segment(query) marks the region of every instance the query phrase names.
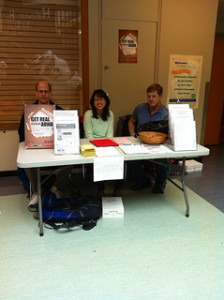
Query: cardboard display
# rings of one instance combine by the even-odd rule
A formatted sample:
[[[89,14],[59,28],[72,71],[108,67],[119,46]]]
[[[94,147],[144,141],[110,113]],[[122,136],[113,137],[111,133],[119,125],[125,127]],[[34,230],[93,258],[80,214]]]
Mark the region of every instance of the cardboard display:
[[[25,133],[25,148],[29,149],[36,148],[54,148],[54,140],[53,117],[53,113],[55,109],[55,105],[39,105],[33,104],[31,105],[25,105],[24,110],[24,119],[25,125],[24,123]]]
[[[195,160],[191,159],[192,160],[186,160],[185,163],[185,171],[187,172],[202,171],[203,167],[203,164]],[[178,163],[181,167],[183,163],[183,161],[180,161]]]
[[[124,218],[124,209],[123,202],[121,197],[104,197],[102,198],[103,214],[103,218]]]

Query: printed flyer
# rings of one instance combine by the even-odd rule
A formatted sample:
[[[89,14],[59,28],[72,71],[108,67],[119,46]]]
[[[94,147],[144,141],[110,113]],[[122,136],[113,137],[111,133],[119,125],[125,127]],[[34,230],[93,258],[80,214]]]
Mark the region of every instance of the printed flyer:
[[[136,30],[119,30],[119,53],[118,62],[121,63],[137,63],[137,59],[138,39],[138,31]]]
[[[62,155],[67,154],[79,154],[80,152],[80,143],[79,124],[78,111],[76,110],[55,110],[54,113],[54,145],[55,145],[54,149],[54,153]]]
[[[196,108],[198,106],[200,85],[202,64],[202,56],[182,55],[170,55],[169,75],[168,88],[168,104],[175,103],[186,103],[190,104],[192,108]]]
[[[24,111],[25,131],[25,148],[29,149],[36,148],[54,148],[54,140],[53,117],[53,112],[55,109],[55,105],[37,105],[31,104],[33,105],[25,105]]]

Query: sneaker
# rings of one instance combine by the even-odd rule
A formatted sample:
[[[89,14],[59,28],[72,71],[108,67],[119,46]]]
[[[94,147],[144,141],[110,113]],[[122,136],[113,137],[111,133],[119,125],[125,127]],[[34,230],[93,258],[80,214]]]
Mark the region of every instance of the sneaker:
[[[28,207],[29,209],[36,208],[37,208],[38,204],[38,197],[37,193],[33,193],[33,194],[29,203]]]
[[[155,184],[152,190],[153,193],[156,194],[164,194],[164,191],[165,187],[163,185]]]
[[[143,189],[146,188],[150,187],[151,186],[151,182],[149,181],[145,181],[147,182],[140,183],[136,183],[132,186],[132,190],[134,191],[138,191]]]
[[[98,191],[97,193],[97,197],[100,198],[105,197],[105,195],[104,191]]]
[[[114,197],[121,197],[121,190],[116,189],[115,191],[114,189],[113,196]]]

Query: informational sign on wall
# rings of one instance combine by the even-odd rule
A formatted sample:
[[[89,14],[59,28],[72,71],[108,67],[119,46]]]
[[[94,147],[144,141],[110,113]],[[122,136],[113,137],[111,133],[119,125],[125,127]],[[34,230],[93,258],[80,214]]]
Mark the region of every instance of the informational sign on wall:
[[[177,103],[189,103],[193,109],[198,106],[200,85],[202,65],[202,56],[182,55],[170,55],[169,73],[168,88],[168,104]]]
[[[137,63],[138,45],[138,30],[119,30],[119,41],[118,58],[118,62],[121,63]]]

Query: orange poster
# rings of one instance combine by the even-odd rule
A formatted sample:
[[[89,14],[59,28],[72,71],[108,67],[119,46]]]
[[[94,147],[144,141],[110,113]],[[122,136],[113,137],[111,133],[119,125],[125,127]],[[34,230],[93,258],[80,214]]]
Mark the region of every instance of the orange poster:
[[[25,129],[25,147],[30,149],[33,148],[54,148],[54,141],[53,112],[55,109],[55,105],[25,105],[24,115]]]
[[[137,63],[138,45],[138,30],[119,30],[119,45],[118,62],[121,63]]]

